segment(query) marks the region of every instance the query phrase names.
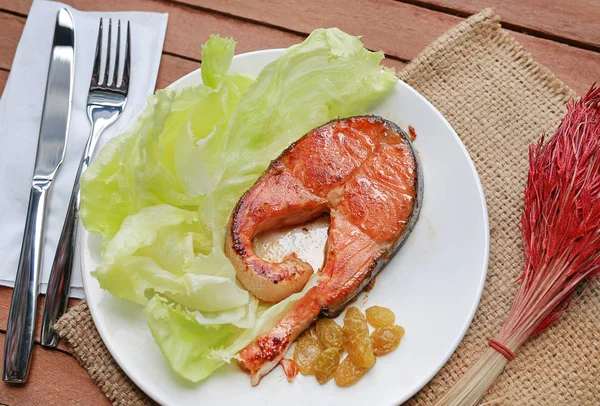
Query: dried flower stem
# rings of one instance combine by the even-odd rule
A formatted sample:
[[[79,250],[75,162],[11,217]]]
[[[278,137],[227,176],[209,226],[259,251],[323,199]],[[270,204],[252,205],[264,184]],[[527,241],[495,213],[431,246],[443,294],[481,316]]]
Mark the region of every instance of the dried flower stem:
[[[569,104],[567,114],[553,137],[546,141],[543,137],[537,144],[530,146],[529,157],[530,165],[525,193],[521,225],[525,258],[524,272],[519,279],[521,285],[507,319],[495,340],[513,353],[529,338],[545,330],[558,320],[561,313],[568,308],[576,287],[584,280],[600,275],[600,88],[593,87],[580,101]],[[469,406],[477,404],[489,387],[502,372],[509,360],[495,349],[489,348],[459,381],[437,402],[437,406]]]

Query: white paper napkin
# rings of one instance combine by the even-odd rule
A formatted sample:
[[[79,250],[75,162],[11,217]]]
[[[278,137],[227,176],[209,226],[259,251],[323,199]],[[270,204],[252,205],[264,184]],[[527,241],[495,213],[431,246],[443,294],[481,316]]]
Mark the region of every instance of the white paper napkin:
[[[7,83],[0,104],[0,259],[0,284],[13,286],[20,252],[37,145],[52,41],[57,12],[62,7],[66,7],[71,11],[75,26],[75,75],[71,121],[64,161],[54,181],[48,202],[41,274],[41,293],[45,291],[58,240],[60,235],[78,164],[91,127],[86,114],[87,97],[94,58],[99,21],[100,17],[113,19],[113,28],[116,28],[116,20],[131,21],[131,78],[127,105],[119,120],[104,133],[98,145],[96,152],[111,138],[119,134],[145,105],[147,96],[154,92],[167,24],[167,14],[140,12],[99,13],[93,12],[81,12],[61,3],[37,0],[33,3],[18,46]],[[70,296],[83,298],[79,253],[75,257]],[[116,30],[112,34],[114,54],[116,42]],[[107,26],[105,22],[104,33],[106,39]],[[121,37],[124,44],[124,30]]]

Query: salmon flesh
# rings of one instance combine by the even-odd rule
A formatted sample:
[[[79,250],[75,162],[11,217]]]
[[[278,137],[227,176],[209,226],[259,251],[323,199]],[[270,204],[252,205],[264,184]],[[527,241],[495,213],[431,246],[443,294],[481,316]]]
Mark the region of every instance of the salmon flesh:
[[[270,331],[240,351],[240,365],[251,373],[251,383],[256,386],[262,377],[275,367],[291,344],[318,316],[335,317],[372,279],[389,261],[406,239],[418,218],[423,194],[423,180],[418,157],[407,134],[395,124],[378,116],[359,116],[332,121],[311,131],[289,147],[273,162],[257,182],[241,198],[232,214],[224,251],[235,267],[238,280],[250,292],[262,301],[275,303],[302,289],[316,270],[292,253],[280,263],[269,262],[257,256],[252,249],[252,240],[255,235],[266,230],[305,223],[326,213],[331,216],[324,263],[319,272],[318,281]]]

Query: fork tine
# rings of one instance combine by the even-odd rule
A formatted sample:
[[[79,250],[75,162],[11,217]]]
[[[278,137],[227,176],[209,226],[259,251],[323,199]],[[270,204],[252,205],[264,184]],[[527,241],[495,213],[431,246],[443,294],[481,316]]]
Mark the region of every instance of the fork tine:
[[[117,87],[117,83],[119,71],[120,55],[121,41],[120,36],[121,38],[121,27],[120,20],[118,20],[118,27],[117,36],[116,47],[115,64],[113,77],[112,84],[113,87]]]
[[[125,58],[122,81],[120,87],[123,91],[127,92],[130,78],[130,71],[131,49],[131,38],[130,27],[130,23],[128,20],[127,26],[126,43],[125,48]]]
[[[108,85],[110,67],[111,63],[111,41],[112,23],[112,19],[109,19],[108,37],[107,48],[107,49],[104,78],[103,83],[104,85]]]
[[[98,85],[99,83],[101,66],[102,44],[103,22],[101,17],[99,25],[96,50],[95,55],[94,65],[92,73],[92,77],[91,84],[94,85]]]

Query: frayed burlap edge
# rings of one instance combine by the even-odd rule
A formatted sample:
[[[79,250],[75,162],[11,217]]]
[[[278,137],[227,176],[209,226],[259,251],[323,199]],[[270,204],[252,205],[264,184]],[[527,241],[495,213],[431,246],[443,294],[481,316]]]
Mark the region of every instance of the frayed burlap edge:
[[[94,381],[102,390],[113,405],[120,406],[155,405],[139,388],[137,388],[119,367],[105,346],[95,326],[86,301],[82,301],[70,309],[57,323],[55,327],[61,338],[66,340],[76,359]]]
[[[513,37],[506,31],[501,28],[500,17],[493,8],[487,8],[474,15],[451,29],[434,41],[406,66],[397,76],[405,82],[410,83],[412,78],[418,77],[423,66],[428,64],[432,61],[438,60],[441,55],[447,54],[449,48],[457,48],[468,39],[465,34],[469,34],[468,40],[472,42],[473,36],[498,45],[502,50],[507,50],[509,55],[518,63],[521,70],[521,74],[548,92],[559,95],[564,104],[576,96],[576,92],[569,87],[550,70],[533,59],[532,55]]]

